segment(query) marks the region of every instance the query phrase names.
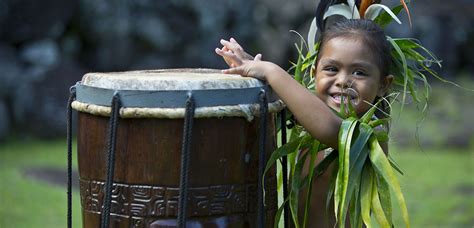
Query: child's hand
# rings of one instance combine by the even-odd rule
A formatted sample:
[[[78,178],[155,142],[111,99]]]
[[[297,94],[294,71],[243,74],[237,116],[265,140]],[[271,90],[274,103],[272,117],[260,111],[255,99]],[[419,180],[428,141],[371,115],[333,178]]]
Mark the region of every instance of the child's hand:
[[[243,76],[252,77],[261,80],[268,81],[271,74],[272,70],[280,68],[274,64],[270,62],[257,60],[243,60],[240,65],[241,66],[233,67],[228,69],[222,70],[223,73],[232,74],[239,74]]]
[[[222,49],[217,48],[215,49],[216,53],[222,56],[229,67],[237,67],[243,64],[243,61],[248,60],[261,60],[262,55],[258,54],[254,57],[245,52],[243,48],[239,45],[235,39],[231,38],[229,42],[223,39],[219,42],[223,45]]]

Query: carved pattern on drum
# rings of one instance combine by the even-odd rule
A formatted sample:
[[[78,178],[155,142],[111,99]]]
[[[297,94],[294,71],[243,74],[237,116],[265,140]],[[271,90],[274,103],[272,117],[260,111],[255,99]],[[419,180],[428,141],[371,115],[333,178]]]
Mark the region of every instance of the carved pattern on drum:
[[[112,189],[112,196],[111,209],[111,213],[118,214],[126,214],[129,210],[129,202],[128,204],[126,195],[128,194],[128,190],[129,190],[126,186],[122,185],[114,185]]]
[[[145,222],[143,218],[132,217],[131,222],[131,227],[136,228],[144,228],[146,227]]]
[[[178,212],[179,188],[141,185],[113,184],[112,197],[112,208],[111,213],[115,216],[126,218],[131,218],[131,223],[132,227],[142,227],[146,222],[145,218],[156,217],[176,217]],[[233,185],[225,185],[189,188],[188,197],[188,214],[192,216],[207,216],[240,213],[252,213],[256,212],[257,192],[257,188],[256,184],[235,184]],[[101,205],[103,198],[104,182],[84,180],[80,179],[80,187],[81,203],[85,211],[97,214],[101,214]],[[269,178],[266,182],[267,189],[266,200],[267,207],[272,210],[276,205],[276,178]]]
[[[148,206],[151,201],[151,187],[147,186],[132,186],[130,187],[132,198],[133,199],[130,204],[130,211],[132,216],[144,216],[148,213],[147,208],[148,210]]]
[[[166,216],[166,207],[167,209],[165,198],[166,200],[166,194],[165,196],[166,188],[162,187],[153,187],[151,196],[153,197],[153,200],[151,205],[152,207],[151,215],[156,216]]]

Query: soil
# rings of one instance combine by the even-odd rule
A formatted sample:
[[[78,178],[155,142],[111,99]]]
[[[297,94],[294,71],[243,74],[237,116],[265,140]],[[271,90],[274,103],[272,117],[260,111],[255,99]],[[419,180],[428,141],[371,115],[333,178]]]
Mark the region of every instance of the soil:
[[[23,175],[28,178],[37,180],[52,185],[67,188],[67,170],[62,168],[42,167],[32,167],[24,170]],[[78,178],[78,174],[76,170],[72,170],[72,188],[78,189],[79,185]]]

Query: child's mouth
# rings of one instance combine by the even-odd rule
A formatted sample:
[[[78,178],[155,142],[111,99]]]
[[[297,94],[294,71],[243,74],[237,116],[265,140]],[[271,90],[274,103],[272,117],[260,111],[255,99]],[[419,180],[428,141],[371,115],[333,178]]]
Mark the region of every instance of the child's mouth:
[[[331,97],[334,102],[335,103],[339,105],[340,105],[343,101],[346,105],[350,100],[351,104],[356,105],[359,103],[357,94],[347,93],[333,93],[335,94],[330,94]]]

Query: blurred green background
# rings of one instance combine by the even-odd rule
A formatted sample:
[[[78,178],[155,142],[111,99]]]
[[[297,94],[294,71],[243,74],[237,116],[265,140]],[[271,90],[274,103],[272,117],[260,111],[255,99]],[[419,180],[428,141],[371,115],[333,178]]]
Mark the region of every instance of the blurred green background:
[[[236,37],[250,54],[262,53],[264,60],[274,61],[287,69],[297,54],[293,44],[300,39],[288,30],[296,30],[305,36],[319,1],[315,0],[288,1],[284,0],[165,0],[161,1],[137,0],[43,0],[0,0],[0,227],[66,227],[66,169],[65,108],[69,88],[87,72],[187,67],[224,68],[226,64],[213,52],[221,38]],[[399,108],[394,108],[391,132],[390,152],[406,175],[400,177],[413,227],[474,227],[474,92],[431,79],[433,86],[428,113],[424,115],[410,104],[405,105],[403,113],[398,113]],[[411,3],[413,27],[408,26],[406,15],[402,15],[403,26],[390,26],[386,32],[393,37],[416,37],[443,61],[443,69],[436,69],[442,75],[468,89],[474,88],[474,2],[470,0],[418,0]],[[74,227],[81,227],[80,205],[78,189],[74,188]],[[398,0],[382,1],[390,5],[397,4]],[[399,214],[395,214],[397,224],[402,224]]]

